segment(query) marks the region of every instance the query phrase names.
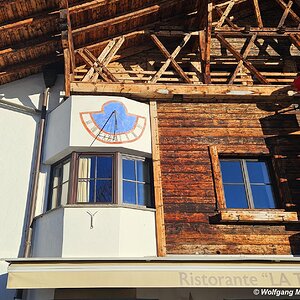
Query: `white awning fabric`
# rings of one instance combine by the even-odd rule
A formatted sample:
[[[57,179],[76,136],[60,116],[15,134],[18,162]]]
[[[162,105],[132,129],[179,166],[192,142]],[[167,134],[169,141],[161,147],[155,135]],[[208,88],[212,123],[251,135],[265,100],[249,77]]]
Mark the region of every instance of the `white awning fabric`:
[[[7,287],[17,289],[63,288],[170,288],[174,287],[178,288],[225,287],[236,287],[249,288],[261,287],[272,288],[300,288],[300,262],[264,262],[260,263],[254,262],[230,262],[226,261],[220,262],[191,262],[135,261],[113,261],[115,262],[104,261],[11,261],[8,270],[8,280]]]

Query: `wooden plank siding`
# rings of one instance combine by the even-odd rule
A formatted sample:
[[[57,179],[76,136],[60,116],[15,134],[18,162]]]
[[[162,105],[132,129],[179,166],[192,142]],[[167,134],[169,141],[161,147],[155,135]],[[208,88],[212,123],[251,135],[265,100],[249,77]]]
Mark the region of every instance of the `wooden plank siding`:
[[[281,194],[285,197],[279,208],[299,212],[300,204],[298,200],[300,195],[300,147],[299,124],[300,114],[293,111],[281,114],[276,114],[271,111],[267,111],[267,106],[259,108],[254,104],[236,104],[216,103],[212,104],[190,103],[158,103],[158,118],[160,142],[162,182],[165,219],[167,254],[287,254],[300,254],[300,225],[296,224],[261,224],[256,222],[245,224],[222,224],[214,220],[217,213],[217,202],[212,174],[212,167],[209,150],[209,146],[216,146],[220,153],[239,155],[269,155],[275,162],[274,166],[279,165],[277,171],[278,189],[289,191]]]

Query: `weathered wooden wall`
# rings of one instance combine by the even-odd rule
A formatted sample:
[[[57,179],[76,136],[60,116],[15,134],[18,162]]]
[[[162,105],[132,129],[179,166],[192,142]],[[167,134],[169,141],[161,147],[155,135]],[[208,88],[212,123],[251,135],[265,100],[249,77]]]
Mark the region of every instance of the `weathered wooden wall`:
[[[214,189],[208,145],[216,145],[227,152],[275,155],[277,165],[280,171],[280,189],[287,198],[285,206],[292,210],[299,210],[300,184],[299,178],[300,170],[300,136],[295,134],[299,129],[299,118],[294,111],[277,115],[273,112],[267,111],[268,107],[261,105],[257,107],[255,104],[219,104],[183,103],[160,103],[158,107],[163,193],[165,217],[167,250],[167,254],[281,254],[300,253],[300,226],[296,225],[272,224],[250,224],[246,225],[234,224],[214,224],[210,218],[216,214],[216,199]]]

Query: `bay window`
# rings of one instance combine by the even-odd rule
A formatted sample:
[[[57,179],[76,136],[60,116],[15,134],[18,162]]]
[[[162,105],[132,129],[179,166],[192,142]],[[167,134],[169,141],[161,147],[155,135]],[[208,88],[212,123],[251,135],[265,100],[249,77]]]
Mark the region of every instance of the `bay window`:
[[[103,154],[73,153],[71,156],[54,165],[51,172],[51,180],[49,196],[48,209],[52,209],[61,205],[72,204],[96,203],[109,204],[124,204],[151,207],[153,207],[152,198],[151,176],[150,169],[151,165],[149,159],[120,153]]]

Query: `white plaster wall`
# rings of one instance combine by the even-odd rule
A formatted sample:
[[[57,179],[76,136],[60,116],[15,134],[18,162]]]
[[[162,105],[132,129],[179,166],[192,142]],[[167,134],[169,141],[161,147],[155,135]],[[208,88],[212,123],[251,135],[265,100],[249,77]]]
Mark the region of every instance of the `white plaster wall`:
[[[63,247],[62,257],[133,257],[156,256],[155,216],[154,211],[141,210],[122,207],[94,207],[88,206],[84,207],[65,208]],[[93,228],[91,228],[91,216],[86,212],[96,213],[93,218]]]
[[[27,208],[27,202],[29,195],[29,187],[31,183],[30,177],[31,177],[33,158],[33,153],[37,123],[39,119],[39,115],[32,115],[4,105],[1,100],[32,108],[39,108],[39,104],[45,87],[42,74],[38,74],[30,77],[0,86],[0,136],[1,140],[0,145],[0,168],[1,172],[0,191],[0,258],[14,258],[19,256],[23,251],[23,244],[25,224],[25,212]],[[14,291],[5,290],[7,274],[7,264],[0,261],[0,299],[8,300],[13,299]]]
[[[153,211],[147,211],[135,209],[121,209],[120,213],[119,244],[119,257],[126,257],[130,256],[134,257],[145,256],[156,256],[156,236],[155,215]]]
[[[49,162],[50,157],[52,163],[60,159],[68,154],[68,150],[70,143],[70,133],[71,111],[71,102],[68,98],[68,100],[64,102],[58,107],[56,109],[49,113],[47,120],[46,135],[45,134],[44,160]]]
[[[36,218],[34,222],[33,234],[32,257],[61,257],[62,255],[63,234],[64,228],[64,209],[55,209],[55,210],[40,216]]]
[[[81,206],[77,205],[76,207],[63,207],[50,211],[43,215],[35,219],[34,229],[33,252],[33,257],[62,257],[66,258],[87,257],[133,257],[156,256],[155,215],[154,210],[143,210],[124,207],[109,207],[85,205]],[[94,215],[92,225],[90,214]]]
[[[82,207],[69,208],[65,208],[64,229],[63,257],[101,257],[103,256],[118,257],[119,249],[119,237],[120,213],[118,208],[92,208],[88,205],[86,208]],[[86,212],[96,213],[93,218],[93,228],[91,228],[91,216]]]

